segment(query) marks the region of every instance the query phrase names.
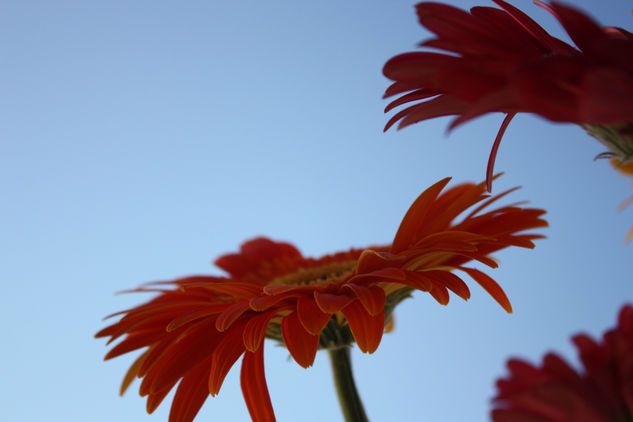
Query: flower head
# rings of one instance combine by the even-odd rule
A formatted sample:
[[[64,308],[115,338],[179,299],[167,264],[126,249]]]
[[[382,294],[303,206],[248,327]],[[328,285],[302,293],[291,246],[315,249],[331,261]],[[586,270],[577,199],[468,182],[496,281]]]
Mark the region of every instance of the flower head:
[[[452,115],[457,117],[449,124],[451,129],[476,117],[492,112],[501,112],[506,114],[492,149],[487,169],[488,191],[492,180],[494,161],[501,137],[514,115],[521,112],[533,113],[557,122],[572,122],[582,126],[609,149],[604,155],[626,161],[633,159],[633,43],[633,34],[621,28],[601,27],[588,16],[573,8],[556,2],[548,4],[538,1],[534,2],[552,13],[565,29],[577,47],[572,46],[552,36],[524,13],[502,0],[492,0],[502,8],[474,7],[469,12],[439,3],[425,2],[417,5],[417,13],[421,24],[436,35],[420,45],[441,51],[414,52],[398,55],[384,65],[384,74],[395,82],[386,90],[385,97],[404,94],[387,106],[386,111],[410,102],[414,104],[396,113],[387,123],[385,130],[398,122],[400,128],[431,118]]]
[[[515,359],[508,361],[510,376],[497,382],[498,394],[495,398],[496,407],[492,413],[493,421],[499,422],[628,422],[633,420],[633,306],[627,305],[621,310],[616,328],[605,333],[601,342],[597,342],[588,336],[583,334],[575,336],[573,340],[578,350],[583,367],[582,371],[575,370],[560,357],[552,353],[546,355],[541,366],[537,367],[523,361]]]
[[[155,298],[144,304],[119,313],[121,319],[100,331],[96,337],[124,338],[105,355],[108,359],[139,349],[146,349],[132,365],[124,379],[121,392],[125,391],[135,377],[143,378],[139,394],[148,396],[146,409],[151,413],[179,381],[170,413],[170,421],[191,422],[209,394],[217,394],[229,370],[242,355],[241,384],[248,410],[255,421],[272,421],[274,416],[265,380],[263,362],[264,338],[274,339],[285,345],[295,361],[303,367],[311,367],[318,349],[347,347],[355,341],[363,352],[372,353],[377,349],[395,306],[414,290],[429,292],[440,304],[448,304],[449,290],[466,300],[470,295],[469,288],[457,273],[467,275],[481,285],[506,311],[511,312],[511,306],[501,287],[483,272],[468,265],[474,260],[494,268],[498,265],[489,254],[509,246],[533,247],[532,240],[543,236],[524,231],[547,225],[543,210],[510,205],[490,209],[493,203],[513,190],[491,197],[485,194],[484,184],[461,184],[443,192],[449,178],[433,185],[419,196],[405,215],[391,245],[354,249],[318,258],[306,258],[291,244],[259,238],[244,243],[238,253],[225,255],[216,260],[216,265],[227,272],[227,276],[196,276],[145,285],[135,291],[159,293]]]

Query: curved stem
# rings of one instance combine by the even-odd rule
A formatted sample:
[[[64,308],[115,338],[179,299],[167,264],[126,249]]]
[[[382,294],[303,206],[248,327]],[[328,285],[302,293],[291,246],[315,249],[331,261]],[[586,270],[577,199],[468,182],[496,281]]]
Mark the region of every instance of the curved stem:
[[[350,347],[342,347],[329,350],[329,355],[334,377],[334,381],[340,405],[344,416],[345,422],[368,422],[362,402],[356,388],[352,372],[350,351]]]

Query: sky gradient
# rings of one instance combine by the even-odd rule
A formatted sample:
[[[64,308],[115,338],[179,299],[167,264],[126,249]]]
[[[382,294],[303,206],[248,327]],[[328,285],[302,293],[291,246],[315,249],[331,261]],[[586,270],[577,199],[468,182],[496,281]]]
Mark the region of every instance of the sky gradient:
[[[503,116],[482,117],[446,134],[447,119],[438,119],[383,134],[385,100],[380,99],[389,82],[380,71],[391,56],[410,50],[430,35],[417,24],[412,1],[244,1],[36,1],[0,2],[0,188],[2,193],[0,255],[3,272],[0,318],[5,321],[0,358],[0,397],[5,421],[167,421],[170,396],[153,415],[147,415],[135,383],[123,399],[116,394],[133,355],[103,363],[104,341],[92,339],[106,315],[146,301],[147,296],[112,294],[145,282],[198,274],[221,274],[211,263],[218,255],[235,251],[243,241],[261,235],[294,243],[308,257],[390,241],[410,203],[427,187],[447,175],[458,181],[482,181],[490,148]],[[497,254],[501,267],[487,272],[504,287],[516,311],[510,316],[471,281],[472,298],[466,303],[453,295],[449,306],[440,306],[428,295],[419,292],[396,308],[396,326],[372,356],[353,350],[353,365],[362,398],[371,421],[487,421],[496,378],[506,374],[505,361],[513,355],[536,361],[552,349],[577,363],[569,336],[580,331],[596,335],[613,326],[621,304],[633,302],[633,247],[623,241],[633,221],[633,208],[617,213],[618,204],[633,193],[631,183],[595,157],[604,148],[577,127],[521,114],[510,124],[500,148],[495,169],[506,173],[494,185],[495,192],[522,184],[510,200],[529,200],[532,206],[546,209],[550,226],[534,250],[513,249]],[[318,352],[314,367],[304,370],[291,360],[285,348],[266,342],[266,374],[278,421],[342,421],[326,355]],[[208,399],[196,421],[249,421],[239,389],[239,364],[229,373],[218,397]],[[631,5],[627,1],[575,1],[603,24],[632,29]],[[552,17],[529,1],[513,1],[556,36],[563,32]],[[455,1],[449,3],[464,8],[493,2]]]

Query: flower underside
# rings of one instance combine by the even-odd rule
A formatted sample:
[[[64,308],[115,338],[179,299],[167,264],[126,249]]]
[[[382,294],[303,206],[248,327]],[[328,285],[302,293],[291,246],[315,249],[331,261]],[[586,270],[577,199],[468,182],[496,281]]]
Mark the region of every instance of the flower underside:
[[[573,342],[578,350],[582,366],[578,369],[573,367],[557,354],[549,353],[545,356],[540,366],[534,365],[520,359],[510,359],[507,365],[510,373],[508,377],[497,381],[498,394],[494,399],[495,408],[492,412],[492,418],[495,422],[540,421],[581,422],[633,422],[633,325],[633,306],[625,305],[620,312],[617,326],[603,335],[602,339],[597,341],[587,335],[581,334],[573,337]]]
[[[493,208],[496,202],[516,189],[492,196],[485,194],[485,184],[464,183],[445,190],[449,177],[426,189],[414,202],[403,218],[391,245],[345,251],[315,259],[305,257],[291,244],[259,238],[244,243],[239,252],[222,256],[215,263],[226,272],[226,276],[196,276],[142,286],[134,291],[158,293],[156,297],[145,303],[117,314],[121,318],[99,332],[96,337],[110,337],[110,342],[122,338],[105,356],[110,359],[135,350],[145,350],[128,371],[120,390],[125,391],[134,378],[142,378],[140,394],[148,397],[147,410],[152,413],[172,388],[176,387],[169,422],[191,422],[209,394],[216,395],[231,367],[242,356],[241,385],[247,407],[254,422],[267,422],[275,419],[266,384],[263,365],[264,338],[273,339],[284,345],[297,363],[306,368],[313,364],[317,350],[348,347],[354,342],[362,352],[373,353],[379,346],[383,333],[392,326],[392,314],[396,306],[416,290],[428,293],[440,304],[448,304],[450,291],[467,301],[471,294],[464,279],[472,279],[508,312],[513,311],[508,298],[494,279],[472,265],[477,263],[494,269],[498,264],[490,255],[511,246],[534,248],[533,240],[544,237],[528,231],[546,226],[543,210],[523,207],[518,203]]]
[[[493,112],[500,112],[506,115],[493,145],[488,164],[487,179],[490,192],[495,158],[500,141],[511,119],[518,113],[532,113],[556,122],[571,122],[583,127],[607,147],[604,157],[615,157],[624,162],[633,158],[633,34],[621,28],[602,27],[588,16],[572,7],[556,2],[546,3],[539,1],[535,3],[550,12],[562,25],[576,46],[571,45],[550,35],[530,17],[503,0],[491,0],[501,8],[474,7],[467,11],[439,3],[423,2],[416,6],[420,24],[436,36],[421,43],[427,50],[402,54],[392,58],[384,65],[383,74],[394,82],[385,92],[385,97],[401,95],[386,107],[385,113],[408,103],[387,122],[385,130],[396,124],[401,128],[436,117],[455,116],[448,129],[454,128],[475,118]]]

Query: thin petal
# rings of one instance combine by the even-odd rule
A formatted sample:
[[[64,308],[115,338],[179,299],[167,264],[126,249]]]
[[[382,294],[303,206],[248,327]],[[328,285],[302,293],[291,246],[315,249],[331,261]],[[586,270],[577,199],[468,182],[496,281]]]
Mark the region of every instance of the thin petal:
[[[440,92],[433,90],[421,88],[402,96],[388,104],[384,111],[386,113],[395,108],[408,102],[416,101],[428,98],[440,94]]]
[[[294,289],[288,292],[274,295],[270,296],[263,296],[251,299],[249,303],[250,307],[254,310],[259,312],[264,311],[274,306],[287,299],[302,296],[302,293],[297,291]]]
[[[426,222],[417,229],[415,237],[415,244],[418,245],[418,239],[423,239],[434,233],[443,231],[448,229],[452,221],[463,212],[470,207],[486,198],[483,194],[483,185],[476,185],[472,183],[462,183],[451,188],[441,193],[433,202],[426,215]]]
[[[128,370],[123,380],[121,385],[119,394],[122,396],[129,387],[129,386],[136,377],[138,373],[138,371],[144,360],[147,356],[150,350],[147,350],[137,358]]]
[[[297,303],[297,313],[299,320],[308,333],[315,335],[319,335],[330,319],[332,314],[323,313],[313,298],[300,298]]]
[[[252,284],[239,282],[224,282],[222,283],[210,283],[200,287],[202,287],[216,292],[225,294],[238,299],[248,299],[257,296],[261,293],[261,287]]]
[[[359,301],[354,301],[341,311],[347,320],[351,331],[361,351],[365,353],[373,353],[379,346],[385,327],[385,313],[381,312],[375,316],[370,315]]]
[[[375,316],[384,311],[384,307],[386,299],[385,291],[381,288],[377,286],[371,286],[367,287],[353,283],[349,283],[344,286],[353,291],[365,309],[370,315]]]
[[[156,363],[161,362],[161,358],[178,337],[173,333],[169,333],[172,335],[166,337],[164,340],[152,346],[148,349],[148,354],[146,358],[142,363],[138,371],[138,377],[145,377],[150,369],[153,368]],[[141,395],[145,395],[149,393],[150,380],[146,379],[143,379],[143,383],[147,383],[145,392],[142,383],[139,391]]]
[[[317,290],[314,293],[314,297],[317,305],[323,312],[328,314],[332,314],[339,311],[350,303],[354,300],[353,298],[345,295],[340,295],[328,293],[321,292]]]
[[[225,304],[218,306],[210,306],[206,309],[202,309],[198,311],[186,314],[174,319],[167,325],[166,330],[167,332],[171,332],[176,330],[181,327],[195,320],[218,314],[227,308]]]
[[[254,352],[246,351],[242,363],[240,378],[241,387],[243,394],[251,419],[255,422],[272,422],[276,421],[266,381],[264,367],[263,346]]]
[[[504,119],[500,127],[492,147],[489,157],[487,165],[486,176],[486,181],[487,191],[490,192],[492,191],[492,185],[494,170],[494,166],[499,146],[505,132],[509,124],[515,115],[515,113],[508,113]]]
[[[209,395],[207,383],[209,374],[211,369],[211,356],[185,375],[180,382],[175,394],[172,404],[169,416],[169,422],[192,422]]]
[[[487,93],[478,97],[477,99],[472,101],[466,109],[456,118],[449,125],[448,130],[451,131],[457,127],[462,125],[467,122],[485,114],[493,112],[501,112],[506,113],[514,112],[518,109],[520,105],[515,95],[513,90],[504,86],[496,90],[491,90]]]
[[[467,109],[468,105],[466,101],[444,94],[427,101],[411,106],[397,113],[389,120],[384,129],[385,132],[394,124],[399,121],[398,129],[426,120],[438,117],[461,114]]]
[[[360,276],[365,273],[371,273],[376,274],[377,270],[391,271],[396,270],[393,268],[384,268],[389,267],[398,266],[407,259],[404,257],[384,251],[376,251],[372,249],[365,249],[359,258],[357,265],[357,272]],[[394,273],[394,277],[397,279],[398,275]],[[391,277],[391,275],[384,275],[387,277]]]
[[[246,349],[252,352],[260,348],[265,336],[267,328],[271,320],[280,312],[292,308],[287,306],[286,308],[274,309],[270,311],[256,315],[249,319],[243,333],[243,339]]]
[[[436,198],[452,178],[447,177],[434,184],[423,192],[413,203],[405,215],[394,238],[391,251],[397,253],[407,248],[413,241],[418,230],[425,222],[425,218]]]
[[[160,330],[149,330],[146,332],[134,332],[128,335],[124,340],[109,351],[104,358],[104,360],[108,360],[134,350],[148,346],[160,340],[164,339],[165,335],[164,331]]]
[[[470,297],[470,292],[467,286],[459,277],[452,273],[447,271],[441,271],[434,270],[422,272],[422,275],[428,277],[433,281],[442,285],[446,287],[455,293],[463,299],[467,301]]]
[[[502,0],[492,0],[503,9],[536,40],[552,51],[568,51],[573,49],[566,44],[550,35],[538,24],[523,12],[513,6]]]
[[[366,286],[384,282],[397,282],[406,278],[405,271],[398,268],[391,267],[378,270],[365,274],[359,274],[350,278],[347,282],[359,285]]]
[[[407,271],[406,285],[415,289],[426,292],[430,292],[433,287],[432,281],[421,273],[416,271]]]
[[[312,366],[315,358],[319,340],[319,336],[310,334],[303,326],[300,321],[296,312],[295,312],[283,318],[281,326],[282,335],[287,348],[294,359],[299,365],[305,368]]]
[[[222,332],[226,330],[246,311],[250,309],[249,302],[243,301],[245,302],[239,302],[232,305],[218,316],[215,325],[217,330]]]
[[[423,2],[416,5],[416,9],[419,21],[425,27],[436,34],[441,38],[447,38],[466,39],[475,35],[487,38],[488,34],[478,21],[469,13],[461,9],[451,6],[443,4],[431,2]]]
[[[600,26],[588,16],[577,10],[559,3],[554,3],[548,6],[542,2],[538,1],[536,3],[547,10],[555,16],[557,20],[561,23],[575,44],[583,51],[590,51],[596,46],[595,41],[605,39],[606,35]]]
[[[221,341],[213,352],[212,357],[211,371],[209,376],[208,383],[209,393],[214,396],[217,395],[226,376],[233,365],[244,352],[245,348],[243,340],[243,331],[246,324],[239,324],[232,327],[225,333]]]
[[[483,288],[486,292],[492,296],[494,300],[498,302],[507,313],[512,313],[512,307],[503,289],[490,277],[481,271],[471,268],[460,267],[461,270],[465,272]]]
[[[432,282],[432,287],[429,293],[430,293],[437,302],[442,305],[448,305],[450,298],[448,291],[445,287],[435,282]]]
[[[495,202],[513,192],[520,189],[520,185],[515,187],[507,190],[499,194],[492,196],[472,210],[465,218],[466,219],[473,217],[481,211]]]
[[[171,385],[175,384],[175,382],[203,360],[209,356],[217,346],[220,340],[220,336],[214,326],[209,323],[190,329],[187,334],[168,346],[164,353],[159,356],[148,370],[141,386],[141,394],[154,393],[161,391]],[[148,356],[147,361],[151,358]]]
[[[149,414],[153,413],[170,391],[173,386],[172,386],[156,393],[150,393],[147,398],[146,409],[147,413]]]

